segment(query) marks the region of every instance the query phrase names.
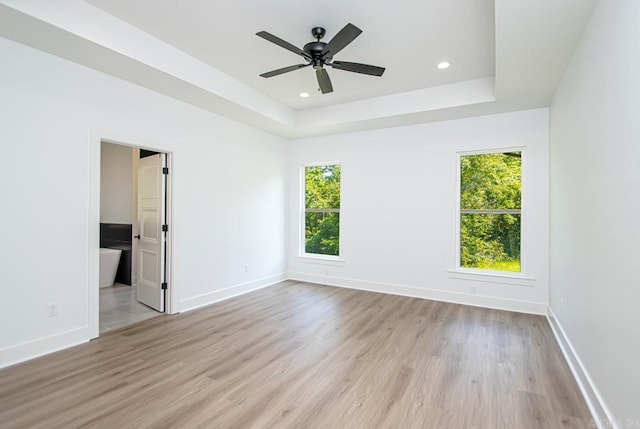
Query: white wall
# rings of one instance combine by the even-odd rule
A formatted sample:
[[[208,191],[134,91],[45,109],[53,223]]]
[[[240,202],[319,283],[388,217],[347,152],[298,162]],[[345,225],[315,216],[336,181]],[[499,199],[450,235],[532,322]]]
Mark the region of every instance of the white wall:
[[[551,233],[550,252],[550,305],[592,384],[594,399],[599,400],[620,428],[638,427],[640,420],[640,371],[638,367],[640,352],[640,283],[638,279],[640,231],[637,227],[640,215],[640,2],[634,0],[600,1],[578,49],[553,100],[550,110],[551,197],[550,204]]]
[[[293,278],[344,286],[544,314],[547,305],[548,247],[548,109],[536,110],[398,128],[301,140],[290,143],[288,158],[289,220],[289,275]],[[457,151],[525,147],[523,196],[525,207],[524,247],[526,275],[535,279],[512,279],[463,275],[447,272],[456,267]],[[346,261],[344,266],[319,264],[296,257],[299,251],[300,223],[300,168],[303,163],[337,161],[342,162],[341,237],[341,255]],[[476,286],[477,295],[470,294],[471,286]]]
[[[0,248],[3,308],[0,315],[0,367],[21,360],[89,339],[92,333],[88,318],[91,293],[97,293],[97,277],[91,279],[89,267],[97,264],[97,235],[99,212],[95,214],[95,225],[89,222],[99,178],[99,142],[95,153],[95,139],[101,136],[122,136],[123,143],[159,148],[173,153],[174,208],[173,229],[174,258],[173,287],[177,294],[174,310],[181,311],[281,279],[285,270],[285,142],[281,139],[239,124],[117,79],[4,39],[0,39],[0,53],[3,65],[0,70],[0,140],[5,161],[0,177],[3,188],[1,219],[3,227]],[[47,303],[58,303],[58,317],[47,318]],[[249,264],[249,272],[244,272],[244,264]]]
[[[131,147],[103,142],[101,146],[100,191],[100,221],[106,223],[112,223],[133,224],[136,217],[133,199],[133,148]]]

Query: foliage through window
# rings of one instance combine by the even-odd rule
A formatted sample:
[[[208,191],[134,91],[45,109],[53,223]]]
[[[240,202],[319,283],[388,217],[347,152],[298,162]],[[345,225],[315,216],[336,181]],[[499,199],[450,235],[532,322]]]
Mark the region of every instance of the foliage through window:
[[[304,222],[304,253],[339,256],[340,192],[340,184],[341,170],[340,165],[320,165],[318,166],[308,166],[304,168],[305,203]]]
[[[522,154],[519,150],[512,152],[460,155],[460,267],[517,272],[521,272],[521,190]]]

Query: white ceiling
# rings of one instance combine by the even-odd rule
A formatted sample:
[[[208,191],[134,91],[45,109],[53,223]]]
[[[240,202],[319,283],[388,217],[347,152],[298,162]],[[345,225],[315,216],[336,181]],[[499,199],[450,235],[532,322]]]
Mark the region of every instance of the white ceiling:
[[[597,0],[479,0],[362,0],[311,2],[307,0],[84,0],[0,0],[0,35],[71,60],[275,134],[291,138],[411,124],[522,109],[549,106],[549,102],[593,10]],[[337,60],[367,63],[388,68],[381,78],[329,69],[335,92],[320,95],[311,67],[267,79],[259,77],[260,73],[303,62],[302,58],[254,35],[263,29],[299,47],[312,40],[310,28],[321,25],[327,29],[326,42],[349,21],[363,30],[363,34],[336,56]],[[451,61],[452,67],[441,72],[435,65],[441,60]],[[297,96],[302,90],[312,94],[307,100]]]
[[[158,38],[280,102],[296,110],[313,108],[485,77],[494,76],[494,25],[493,0],[401,1],[391,3],[387,0],[330,0],[321,2],[305,0],[182,0],[178,2],[171,0],[87,0],[92,4]],[[301,48],[313,39],[310,32],[312,27],[321,26],[328,30],[323,41],[327,42],[349,21],[364,31],[359,37],[336,56],[336,60],[359,62],[387,67],[381,78],[328,69],[335,91],[324,95],[318,92],[314,70],[309,68],[267,79],[260,77],[261,73],[305,62],[301,57],[256,36],[256,32],[265,30]],[[442,60],[449,60],[454,66],[444,72],[435,67]],[[298,96],[304,90],[312,95],[306,100]]]

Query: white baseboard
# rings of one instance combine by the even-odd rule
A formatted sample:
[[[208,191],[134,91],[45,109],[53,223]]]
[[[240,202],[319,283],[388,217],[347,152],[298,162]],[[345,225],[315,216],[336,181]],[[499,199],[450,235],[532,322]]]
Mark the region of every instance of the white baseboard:
[[[87,342],[91,339],[90,331],[88,327],[83,327],[76,329],[67,331],[49,337],[45,337],[23,343],[6,348],[0,349],[0,369],[48,354],[80,344]]]
[[[272,285],[287,280],[286,274],[282,273],[265,277],[248,282],[236,285],[190,298],[179,302],[177,306],[179,312],[183,312],[188,311],[224,300]]]
[[[599,429],[619,429],[618,421],[614,417],[592,380],[561,325],[550,307],[547,307],[547,318],[557,341],[571,370],[592,415],[594,421]]]
[[[466,305],[541,315],[546,315],[547,304],[534,302],[491,297],[423,288],[419,288],[412,286],[366,281],[337,277],[314,275],[306,273],[290,272],[287,278],[294,280],[339,287],[383,293],[427,299]]]

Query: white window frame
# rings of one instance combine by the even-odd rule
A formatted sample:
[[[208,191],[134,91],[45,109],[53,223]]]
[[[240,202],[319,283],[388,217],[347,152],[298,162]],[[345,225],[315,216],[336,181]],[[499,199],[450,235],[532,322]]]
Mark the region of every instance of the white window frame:
[[[306,186],[306,168],[311,167],[341,165],[340,194],[340,205],[339,214],[342,210],[342,172],[343,164],[339,161],[326,161],[322,162],[303,163],[300,169],[300,190],[299,199],[300,203],[299,216],[299,225],[298,229],[299,235],[299,247],[298,258],[302,258],[308,262],[326,263],[330,265],[344,265],[344,260],[342,257],[342,216],[340,216],[339,229],[339,240],[338,255],[328,255],[309,253],[305,252],[305,232],[306,220],[305,216],[306,212],[305,196]]]
[[[466,151],[461,151],[456,153],[457,158],[456,179],[456,223],[455,270],[449,270],[450,272],[501,277],[520,278],[530,279],[526,274],[526,257],[525,253],[526,245],[525,227],[526,219],[526,182],[525,178],[526,160],[526,147],[505,147],[480,150]],[[462,267],[460,251],[461,243],[460,231],[461,217],[460,199],[461,177],[461,157],[465,156],[485,154],[505,153],[508,152],[521,152],[521,197],[520,220],[520,272],[516,272],[476,268]]]

